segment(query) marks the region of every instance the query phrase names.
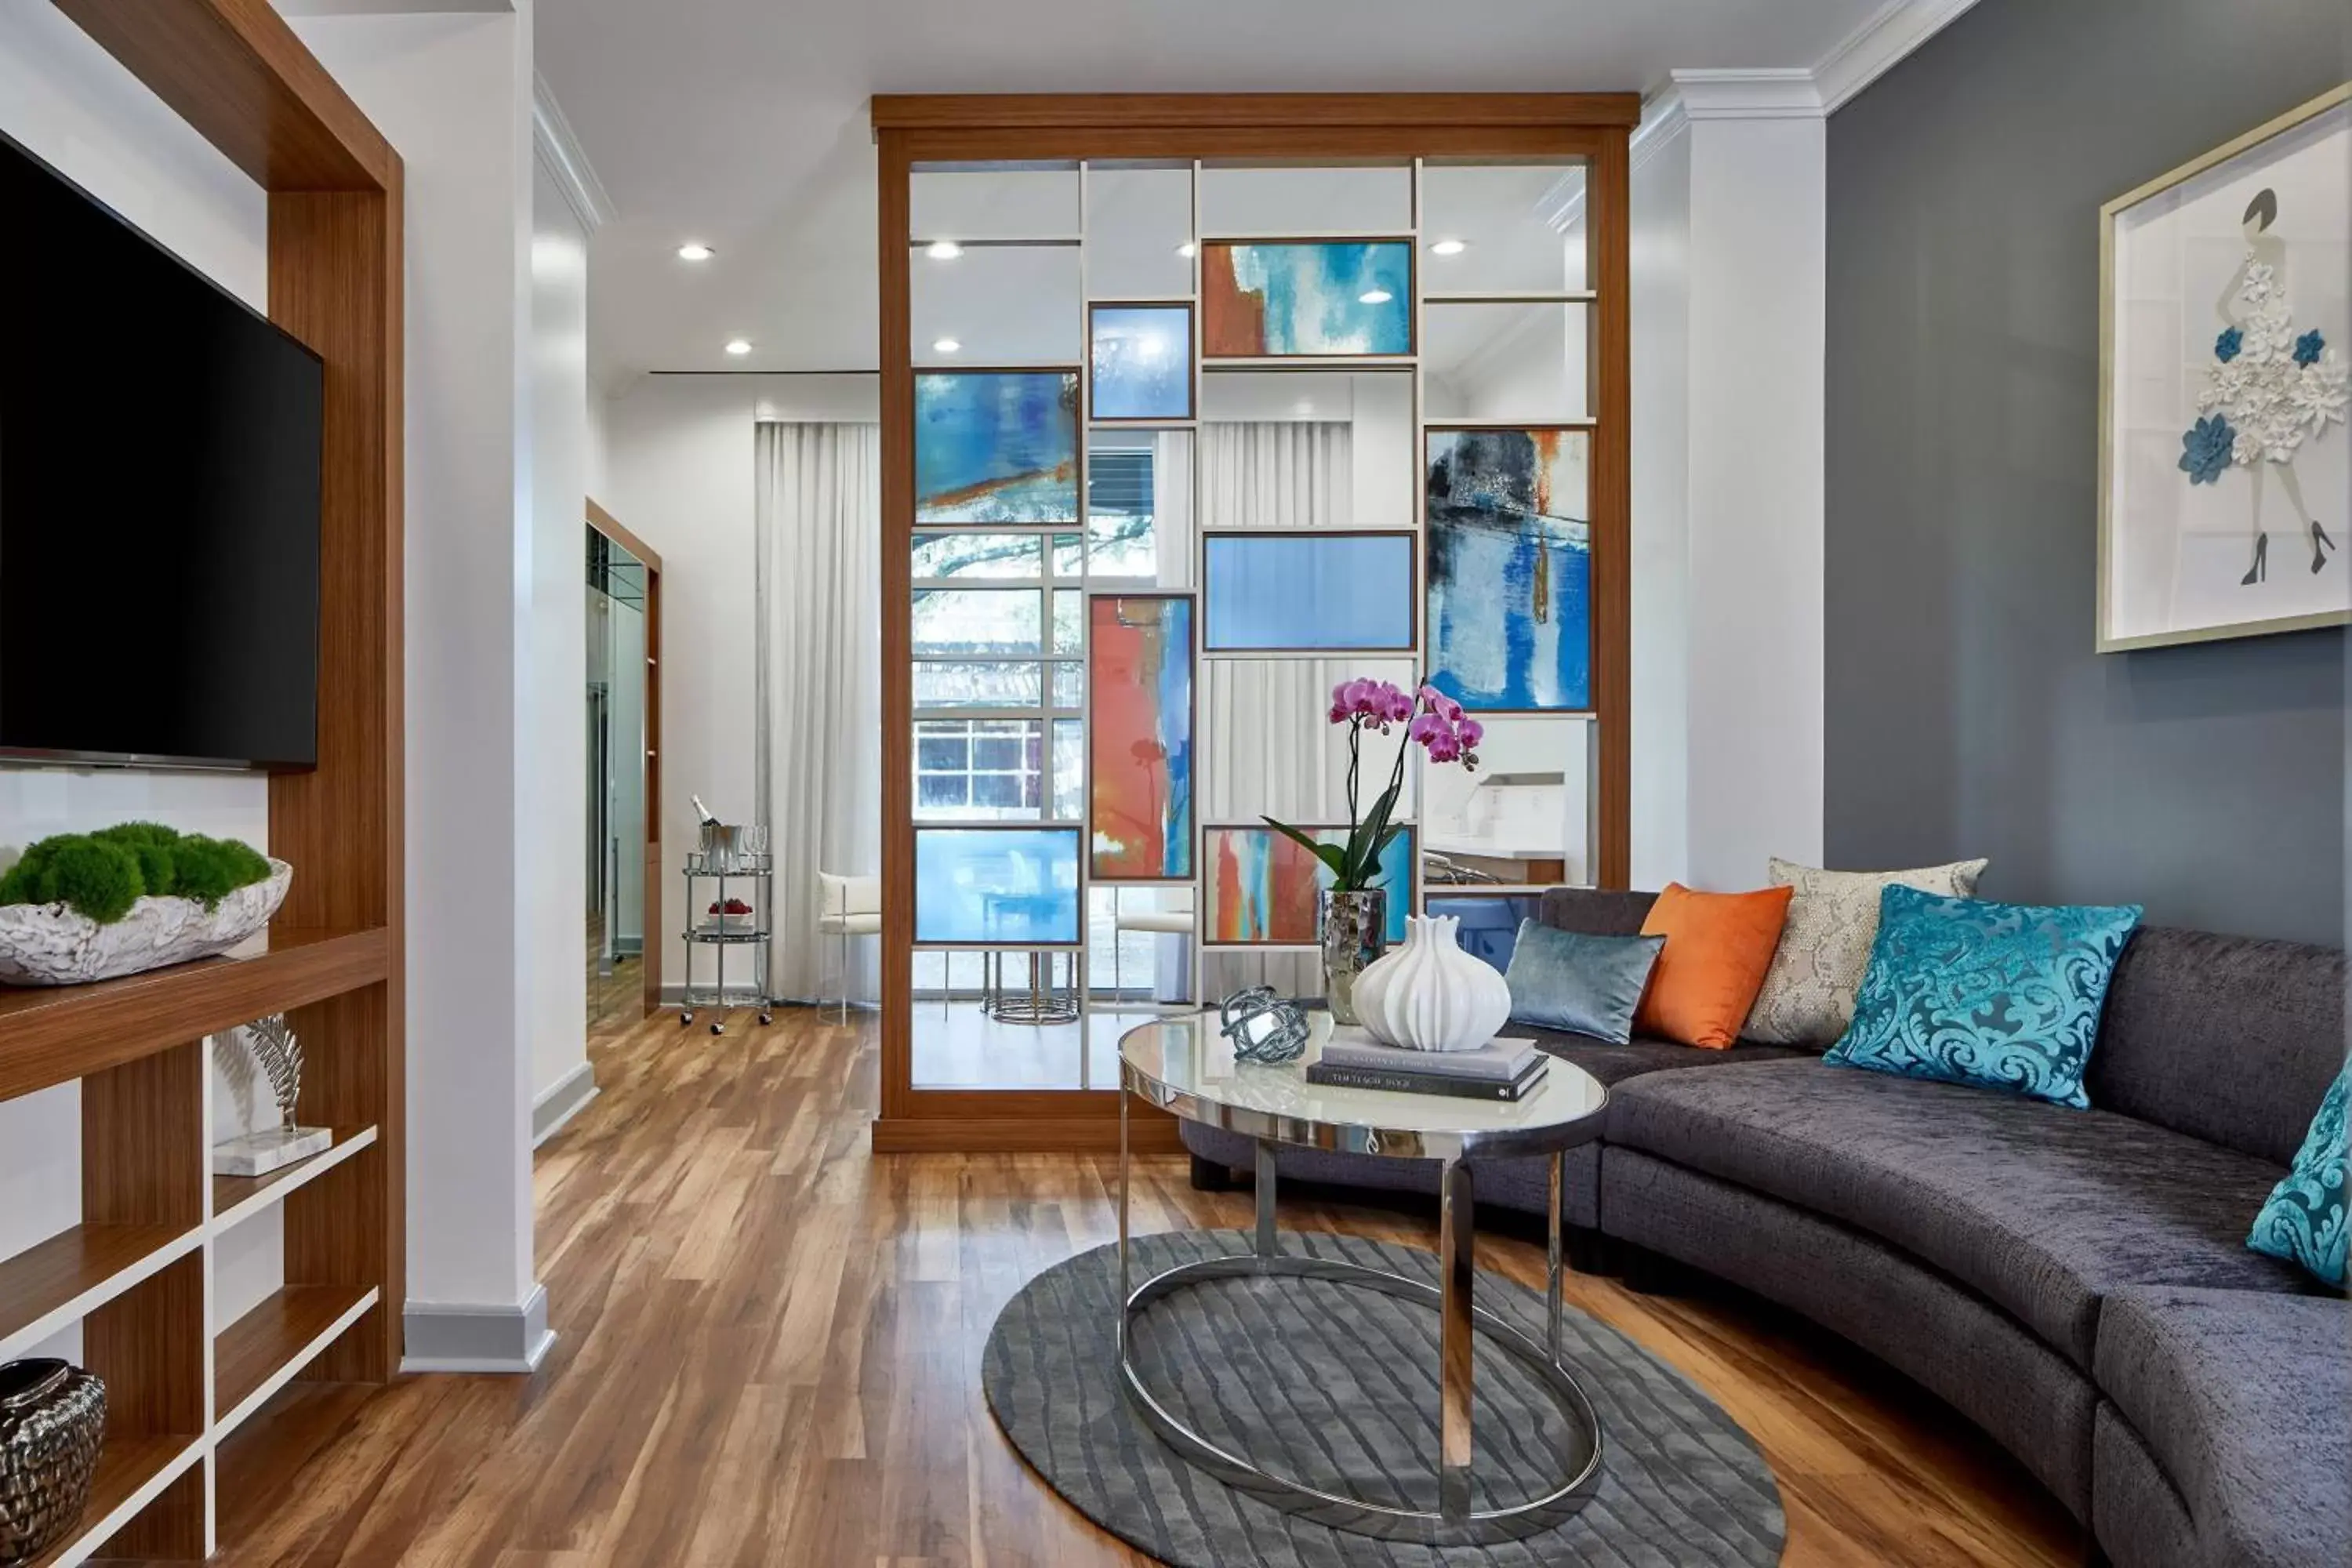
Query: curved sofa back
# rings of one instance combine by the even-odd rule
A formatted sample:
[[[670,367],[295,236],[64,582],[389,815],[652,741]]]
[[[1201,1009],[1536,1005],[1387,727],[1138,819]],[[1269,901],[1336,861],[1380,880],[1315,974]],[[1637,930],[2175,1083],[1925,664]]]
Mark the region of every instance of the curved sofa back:
[[[2282,1165],[2290,1163],[2330,1084],[2346,1063],[2347,960],[2341,949],[2153,926],[2137,931],[2117,963],[2084,1085],[2093,1105],[2162,1126]]]

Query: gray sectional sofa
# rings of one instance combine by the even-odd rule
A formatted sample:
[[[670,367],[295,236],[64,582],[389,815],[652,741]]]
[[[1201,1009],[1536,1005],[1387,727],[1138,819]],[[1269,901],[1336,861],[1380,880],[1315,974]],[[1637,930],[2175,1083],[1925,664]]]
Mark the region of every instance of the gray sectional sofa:
[[[1816,1054],[1746,1045],[1718,1053],[1643,1040],[1625,1047],[1535,1030],[1544,1047],[1610,1083],[1605,1138],[1575,1155],[1566,1216],[1579,1266],[1667,1258],[1754,1290],[1836,1331],[1946,1400],[2012,1453],[2073,1512],[2118,1568],[2334,1568],[2352,1553],[2352,1306],[2293,1267],[2244,1247],[2252,1216],[2285,1169],[2345,1057],[2347,968],[2341,951],[2152,927],[2137,932],[2116,968],[2087,1084],[2094,1109],[2080,1111],[1976,1089],[1826,1066]],[[1435,1190],[1435,1166],[1283,1150],[1277,1164],[1285,1178]],[[1648,894],[1548,893],[1542,918],[1560,928],[1608,934],[1637,931]],[[1540,1163],[1501,1161],[1478,1169],[1480,1199],[1544,1213]],[[1251,1163],[1244,1140],[1186,1123],[1198,1181]]]

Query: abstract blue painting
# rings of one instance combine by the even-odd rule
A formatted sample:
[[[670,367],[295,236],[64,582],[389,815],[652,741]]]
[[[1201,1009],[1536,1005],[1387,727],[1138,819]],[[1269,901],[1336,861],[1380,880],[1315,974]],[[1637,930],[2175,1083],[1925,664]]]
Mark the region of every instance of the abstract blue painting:
[[[1411,533],[1343,534],[1303,530],[1279,533],[1210,534],[1205,541],[1205,647],[1217,650],[1341,650],[1410,649],[1413,641],[1413,541]]]
[[[915,452],[918,522],[1064,522],[1077,521],[1078,376],[1075,371],[921,373],[915,377]]]
[[[915,938],[918,942],[978,944],[1073,944],[1080,940],[1078,886],[1080,837],[1078,828],[923,827],[915,828],[916,856]]]
[[[1402,354],[1412,353],[1412,246],[1403,241],[1287,243],[1211,242],[1202,246],[1203,353],[1208,358]]]
[[[1588,437],[1580,429],[1432,430],[1428,434],[1426,488],[1430,683],[1468,709],[1485,711],[1582,711],[1591,708],[1591,534],[1585,500]]]
[[[1092,417],[1100,420],[1190,419],[1192,412],[1192,321],[1190,305],[1097,305],[1090,310]]]

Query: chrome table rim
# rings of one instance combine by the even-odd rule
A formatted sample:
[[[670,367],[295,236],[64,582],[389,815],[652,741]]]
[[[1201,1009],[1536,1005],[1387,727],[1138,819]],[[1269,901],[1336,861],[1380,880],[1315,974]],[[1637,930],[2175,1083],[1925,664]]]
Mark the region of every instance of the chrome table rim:
[[[1492,1543],[1523,1539],[1554,1528],[1579,1514],[1599,1487],[1603,1440],[1597,1414],[1581,1386],[1536,1339],[1481,1307],[1471,1306],[1473,1323],[1534,1372],[1563,1413],[1570,1437],[1581,1436],[1584,1454],[1579,1468],[1570,1440],[1559,1444],[1560,1465],[1573,1472],[1544,1496],[1512,1507],[1450,1517],[1441,1512],[1396,1508],[1324,1490],[1276,1474],[1214,1445],[1176,1417],[1151,1394],[1130,1356],[1129,1331],[1135,1314],[1177,1289],[1213,1279],[1282,1276],[1359,1285],[1436,1308],[1443,1299],[1437,1286],[1346,1260],[1284,1254],[1266,1256],[1253,1253],[1198,1259],[1168,1269],[1135,1288],[1124,1303],[1119,1324],[1118,1360],[1127,1397],[1163,1443],[1220,1479],[1290,1513],[1346,1533],[1440,1546]]]

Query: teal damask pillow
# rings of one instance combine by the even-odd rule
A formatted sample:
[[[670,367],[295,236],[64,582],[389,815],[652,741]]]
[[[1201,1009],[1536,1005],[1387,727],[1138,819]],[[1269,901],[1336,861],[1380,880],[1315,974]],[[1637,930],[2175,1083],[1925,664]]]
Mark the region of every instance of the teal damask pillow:
[[[2299,1264],[2324,1283],[2342,1288],[2346,1283],[2347,1255],[2347,1080],[2352,1080],[2352,1066],[2346,1067],[2327,1091],[2285,1178],[2277,1184],[2257,1215],[2247,1243],[2252,1249]]]
[[[2077,1108],[2090,1104],[2082,1086],[2114,967],[2141,917],[2141,906],[2032,906],[1943,897],[1893,884],[1881,894],[1880,922],[1851,1026],[1824,1058],[1828,1063],[2006,1091]]]

